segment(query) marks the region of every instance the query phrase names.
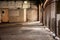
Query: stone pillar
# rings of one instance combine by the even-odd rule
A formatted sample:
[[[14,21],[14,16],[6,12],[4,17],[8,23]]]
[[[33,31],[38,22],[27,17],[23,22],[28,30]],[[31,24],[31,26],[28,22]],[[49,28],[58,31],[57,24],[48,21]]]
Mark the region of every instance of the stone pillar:
[[[57,36],[60,37],[60,0],[57,1],[59,2],[56,2],[56,9],[57,13],[56,11],[57,15],[57,23],[56,21],[57,25]]]
[[[43,23],[43,10],[42,6],[44,4],[39,5],[39,19],[40,23]]]
[[[41,9],[41,5],[39,5],[39,20],[41,24],[42,22],[42,14]]]
[[[47,10],[46,15],[46,24],[49,29],[50,27],[50,23],[51,17],[50,19],[51,15],[51,5],[48,5],[47,9],[45,10]]]
[[[0,10],[0,24],[1,22],[1,8]]]
[[[56,3],[54,2],[55,3],[51,3],[51,28],[53,29],[51,29],[55,34],[56,30],[55,27],[56,29],[56,23],[55,25],[56,19],[55,21],[56,15]]]
[[[26,8],[24,8],[24,22],[26,22]]]
[[[26,1],[25,0],[23,4],[24,14],[24,22],[26,22],[26,15],[27,11],[26,13],[27,8],[30,8],[30,3],[29,3]]]
[[[57,22],[56,20],[57,28],[57,36],[59,36],[60,38],[60,14],[57,14]]]

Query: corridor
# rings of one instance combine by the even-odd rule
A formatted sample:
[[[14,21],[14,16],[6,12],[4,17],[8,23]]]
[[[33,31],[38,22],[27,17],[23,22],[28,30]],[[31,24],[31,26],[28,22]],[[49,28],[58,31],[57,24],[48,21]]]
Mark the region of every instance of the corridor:
[[[0,40],[60,40],[60,0],[0,0]]]

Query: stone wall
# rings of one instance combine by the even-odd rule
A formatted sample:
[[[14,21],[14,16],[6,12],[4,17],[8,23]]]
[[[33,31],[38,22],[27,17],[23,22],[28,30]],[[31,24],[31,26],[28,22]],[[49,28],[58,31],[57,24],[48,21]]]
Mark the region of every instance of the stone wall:
[[[20,1],[15,1],[17,2],[11,1],[0,1],[0,8],[7,8],[12,9],[21,8],[22,7],[22,3],[24,2]]]
[[[60,38],[60,19],[58,22],[58,35]]]
[[[57,13],[56,11],[57,17],[57,34],[60,38],[60,1],[59,1],[56,3],[57,7],[56,5]]]
[[[60,37],[60,1],[55,2],[53,1],[53,3],[51,3],[52,1],[49,2],[45,5],[46,8],[45,9],[44,11],[46,11],[44,13],[46,12],[47,15],[47,17],[45,16],[47,19],[46,20],[45,23],[47,23],[47,24],[52,32],[54,32],[58,36]],[[50,16],[50,19],[49,16]],[[50,4],[49,4],[50,3]],[[51,15],[51,16],[50,15]]]
[[[51,31],[53,31],[55,33],[56,28],[55,30],[56,26],[56,23],[55,25],[56,19],[55,21],[56,15],[56,3],[55,2],[51,4],[51,19],[50,23],[51,21],[50,26],[52,28]]]
[[[51,1],[47,3],[45,9],[45,24],[46,24],[48,28],[50,28],[51,31],[55,33],[56,33],[56,3],[54,2],[55,3],[50,3],[53,1]]]
[[[22,7],[23,1],[15,1],[17,2],[11,1],[0,1],[0,8],[3,9],[3,8],[6,9],[7,7],[9,16],[9,22],[24,22],[24,9]],[[37,6],[33,4],[31,4],[31,8],[28,8],[27,11],[27,16],[26,14],[27,18],[26,16],[27,21],[37,21]],[[1,18],[1,17],[0,16],[0,18]]]
[[[37,9],[33,8],[31,8],[27,10],[27,21],[31,21],[29,22],[33,21],[37,21]]]
[[[41,24],[43,22],[42,18],[43,20],[42,15],[42,7],[39,3],[39,20]]]
[[[51,5],[48,5],[45,9],[45,24],[49,29],[50,27],[48,26],[50,26],[51,14]]]
[[[60,38],[60,14],[57,14],[57,34]]]
[[[23,9],[18,9],[20,10],[16,9],[12,9],[14,10],[10,9],[9,12],[9,18],[10,18],[9,22],[24,22],[24,20],[23,17],[24,19]]]

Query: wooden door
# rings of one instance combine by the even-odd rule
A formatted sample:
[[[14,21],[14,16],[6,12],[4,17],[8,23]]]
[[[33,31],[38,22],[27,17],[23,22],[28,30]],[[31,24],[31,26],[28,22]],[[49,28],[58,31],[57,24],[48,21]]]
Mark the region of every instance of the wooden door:
[[[8,14],[8,9],[3,9],[1,10],[2,14],[1,17],[2,17],[1,21],[4,22],[8,22],[9,21]]]

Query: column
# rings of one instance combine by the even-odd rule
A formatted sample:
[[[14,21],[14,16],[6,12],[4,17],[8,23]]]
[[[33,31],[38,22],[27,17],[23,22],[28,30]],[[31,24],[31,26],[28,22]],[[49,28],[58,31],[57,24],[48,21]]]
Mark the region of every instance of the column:
[[[0,11],[0,24],[1,22],[1,9]]]
[[[24,8],[24,22],[26,22],[26,8]]]
[[[39,20],[41,24],[42,22],[42,14],[41,9],[41,5],[39,5]]]
[[[55,34],[56,32],[56,3],[54,2],[55,3],[51,3],[51,24],[52,30]]]
[[[30,8],[30,4],[26,1],[25,0],[23,4],[24,14],[24,22],[26,22],[26,12],[27,8]]]

